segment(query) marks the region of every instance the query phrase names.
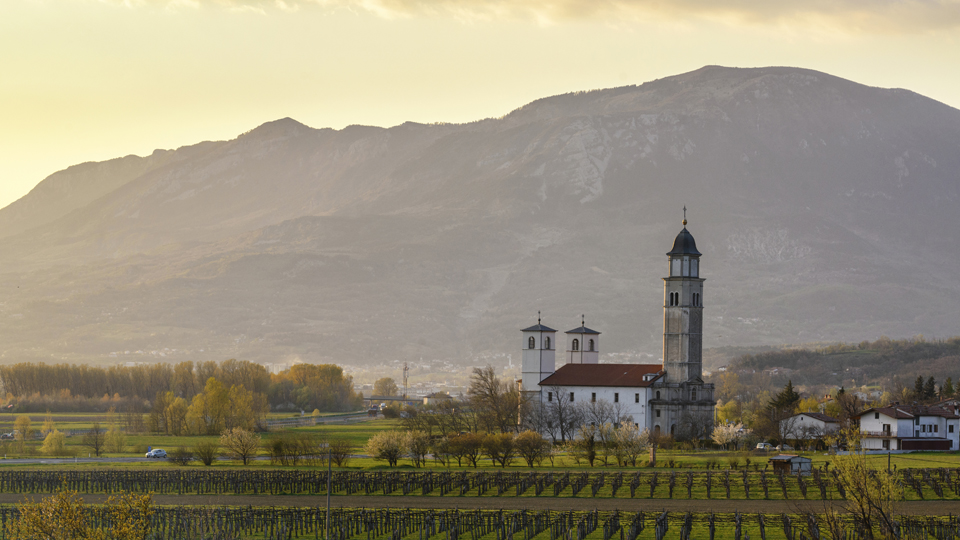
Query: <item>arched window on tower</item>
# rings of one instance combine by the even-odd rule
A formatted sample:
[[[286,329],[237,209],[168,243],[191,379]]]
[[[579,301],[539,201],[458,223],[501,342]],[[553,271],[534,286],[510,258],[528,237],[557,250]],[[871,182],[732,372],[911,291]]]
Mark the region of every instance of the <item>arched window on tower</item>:
[[[697,390],[696,388],[692,388],[691,391],[691,401],[697,401]]]
[[[536,342],[535,337],[531,336],[528,340],[528,349],[535,349]]]
[[[660,391],[656,391],[656,398],[657,400],[661,399],[661,396]]]
[[[546,350],[550,350],[551,348],[551,340],[549,336],[544,338],[544,347]]]
[[[579,341],[578,339],[574,339],[572,342],[572,347],[571,347],[573,351],[579,351]]]
[[[593,339],[590,339],[589,342],[589,351],[592,352],[595,350],[595,343]]]

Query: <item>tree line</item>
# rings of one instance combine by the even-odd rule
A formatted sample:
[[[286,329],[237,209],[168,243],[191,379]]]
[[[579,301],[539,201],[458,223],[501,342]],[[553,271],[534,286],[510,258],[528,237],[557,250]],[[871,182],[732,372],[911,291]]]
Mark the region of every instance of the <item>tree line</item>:
[[[170,431],[167,427],[186,421],[186,411],[196,403],[195,411],[204,410],[204,424],[210,424],[210,406],[216,429],[225,421],[218,407],[224,400],[218,399],[225,391],[231,404],[242,402],[254,411],[272,410],[340,412],[359,409],[362,404],[362,396],[353,390],[352,377],[345,374],[339,365],[298,364],[278,374],[271,374],[260,364],[232,359],[221,362],[182,362],[175,364],[160,364],[102,367],[74,364],[19,363],[0,367],[0,394],[17,412],[70,411],[105,412],[111,408],[140,414],[156,408],[158,400],[163,403],[162,412],[172,405],[171,418],[153,418],[154,425]],[[222,391],[209,388],[210,380],[216,381]],[[206,402],[212,395],[214,400],[208,408]],[[250,425],[245,419],[239,425]]]

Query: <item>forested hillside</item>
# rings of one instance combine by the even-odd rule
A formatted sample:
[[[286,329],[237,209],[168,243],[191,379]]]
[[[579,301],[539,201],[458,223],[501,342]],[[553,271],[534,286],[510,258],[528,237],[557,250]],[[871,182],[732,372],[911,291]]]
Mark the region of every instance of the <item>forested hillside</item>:
[[[835,344],[818,348],[785,349],[744,356],[737,359],[728,367],[728,371],[739,372],[741,378],[750,374],[765,372],[779,379],[792,380],[794,384],[807,386],[830,385],[850,387],[879,384],[893,391],[898,384],[904,387],[912,387],[916,377],[921,376],[925,379],[932,377],[938,381],[944,381],[949,377],[956,381],[960,375],[960,337],[927,341],[921,335],[910,339],[895,340],[884,337],[872,342],[866,341],[855,344]]]

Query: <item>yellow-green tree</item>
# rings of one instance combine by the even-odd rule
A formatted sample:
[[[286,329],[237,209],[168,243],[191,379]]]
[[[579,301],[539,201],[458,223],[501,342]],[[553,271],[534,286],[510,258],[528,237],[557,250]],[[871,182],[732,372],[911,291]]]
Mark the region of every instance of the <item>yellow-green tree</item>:
[[[233,428],[222,433],[220,439],[220,445],[228,455],[242,461],[243,465],[247,465],[249,460],[256,455],[260,447],[261,436],[257,434],[241,428]]]
[[[33,436],[32,421],[28,415],[19,415],[14,423],[15,439],[18,451],[22,453],[25,448],[26,441],[31,439]]]
[[[167,432],[175,436],[180,436],[186,431],[187,425],[188,406],[186,400],[180,397],[175,397],[167,407],[165,413]]]
[[[55,428],[54,422],[51,414],[49,410],[46,413],[44,420],[44,423],[42,427],[42,433],[45,435],[51,433]]]
[[[18,506],[20,517],[7,523],[7,537],[19,539],[58,540],[145,540],[151,533],[150,518],[153,512],[151,496],[127,494],[110,497],[106,504],[110,524],[109,528],[97,527],[89,518],[89,512],[79,495],[74,491],[60,491],[35,503],[25,503]]]
[[[107,432],[106,439],[106,449],[108,453],[119,454],[124,452],[126,448],[126,434],[115,426]]]
[[[903,488],[896,474],[886,469],[871,466],[861,445],[860,434],[856,428],[850,428],[839,431],[830,441],[831,445],[845,443],[849,451],[832,457],[831,462],[845,493],[845,499],[839,503],[845,512],[853,516],[857,522],[863,525],[863,532],[868,540],[873,540],[876,528],[886,538],[893,538],[894,524],[900,502],[903,498]]]
[[[53,428],[46,436],[42,445],[41,450],[42,453],[49,456],[62,456],[66,455],[65,440],[65,435],[61,432]]]

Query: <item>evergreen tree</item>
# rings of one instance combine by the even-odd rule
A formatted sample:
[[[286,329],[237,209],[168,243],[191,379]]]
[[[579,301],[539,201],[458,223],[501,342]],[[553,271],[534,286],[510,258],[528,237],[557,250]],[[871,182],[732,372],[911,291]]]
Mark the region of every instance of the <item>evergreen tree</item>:
[[[918,375],[917,380],[916,378],[913,394],[914,399],[919,400],[923,399],[924,393],[924,381],[922,376]]]
[[[948,377],[945,382],[941,390],[941,398],[944,399],[952,397],[955,391],[953,385],[951,377]]]
[[[932,400],[936,398],[936,383],[934,377],[930,376],[927,380],[924,386],[923,398],[927,400]]]
[[[787,385],[784,388],[767,406],[768,410],[776,410],[785,413],[792,413],[800,399],[800,395],[793,389],[792,381],[788,381]]]

